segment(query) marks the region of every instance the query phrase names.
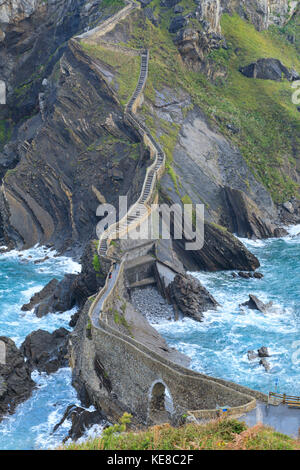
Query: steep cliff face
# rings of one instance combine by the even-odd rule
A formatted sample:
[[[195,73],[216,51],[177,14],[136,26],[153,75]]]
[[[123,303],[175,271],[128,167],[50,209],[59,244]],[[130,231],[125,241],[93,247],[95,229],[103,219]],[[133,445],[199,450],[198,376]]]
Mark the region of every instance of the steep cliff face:
[[[130,201],[135,198],[146,167],[140,156],[140,149],[135,137],[123,122],[123,112],[114,93],[106,84],[96,66],[77,49],[75,43],[66,50],[64,56],[51,76],[40,100],[40,113],[27,121],[19,128],[19,134],[27,144],[22,150],[22,156],[17,166],[7,172],[3,180],[1,191],[1,211],[3,223],[3,237],[12,240],[18,245],[27,247],[39,243],[55,243],[57,247],[65,247],[78,242],[84,242],[94,235],[97,222],[96,211],[97,206],[105,201],[117,204],[117,199],[119,195],[128,193]]]
[[[35,10],[43,4],[42,0],[0,0],[0,23],[16,23],[25,19],[26,18],[30,17]]]
[[[273,90],[252,84],[237,71],[248,59],[264,53],[258,32],[234,13],[250,20],[259,31],[278,19],[282,23],[294,12],[296,2],[228,1],[146,2],[158,22],[148,22],[149,11],[145,9],[135,13],[99,42],[78,46],[73,40],[68,47],[66,40],[102,15],[100,1],[55,0],[47,2],[24,1],[1,4],[3,40],[0,44],[0,75],[7,83],[7,105],[0,107],[0,174],[2,181],[0,200],[0,238],[6,242],[12,241],[19,246],[30,246],[38,242],[65,247],[75,242],[83,242],[92,236],[97,222],[95,211],[100,201],[116,202],[118,194],[129,194],[130,201],[134,200],[143,178],[147,157],[132,131],[124,125],[122,109],[137,79],[133,59],[126,55],[126,49],[149,47],[151,59],[142,117],[164,147],[168,157],[167,171],[161,182],[161,197],[170,202],[185,202],[204,203],[208,221],[234,230],[237,226],[235,218],[240,208],[228,203],[228,191],[236,191],[249,216],[249,236],[267,236],[275,234],[277,213],[274,202],[282,202],[295,195],[298,178],[297,164],[298,144],[293,132],[298,127],[297,112],[281,100],[287,84],[279,84],[271,107],[268,97]],[[290,44],[284,44],[281,61],[299,65]],[[169,27],[174,15],[181,15],[187,22],[177,33],[170,33]],[[267,45],[278,55],[282,44],[266,36]],[[108,39],[114,43],[115,50],[106,50],[103,46]],[[286,119],[278,120],[276,116],[288,108]],[[259,213],[259,227],[255,227],[253,212]],[[244,38],[253,35],[251,50]],[[247,101],[241,97],[243,89],[247,90]]]
[[[209,23],[210,30],[220,34],[221,30],[220,21],[223,13],[230,12],[230,13],[237,12],[241,17],[246,19],[253,23],[258,30],[266,29],[271,25],[283,25],[292,17],[297,7],[298,1],[282,0],[202,0],[204,1],[198,2],[201,9],[201,14],[202,18]]]

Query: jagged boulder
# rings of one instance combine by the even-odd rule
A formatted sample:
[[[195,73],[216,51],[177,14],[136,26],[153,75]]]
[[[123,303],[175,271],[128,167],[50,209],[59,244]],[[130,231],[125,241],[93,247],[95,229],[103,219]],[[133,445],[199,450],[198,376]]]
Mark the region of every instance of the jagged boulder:
[[[249,294],[249,300],[241,305],[241,306],[245,306],[249,308],[250,309],[257,310],[263,313],[266,313],[269,308],[272,307],[273,303],[274,302],[270,302],[267,304],[265,304],[256,297],[255,295]]]
[[[0,367],[0,420],[7,413],[12,414],[18,404],[28,399],[35,385],[34,381],[31,378],[31,373],[29,365],[25,362],[22,354],[13,341],[9,338],[1,336],[0,339],[1,344],[4,350],[4,354],[1,354]]]
[[[71,440],[75,441],[82,437],[84,433],[94,425],[98,424],[103,426],[103,427],[107,426],[107,419],[103,413],[99,410],[93,411],[89,411],[81,407],[79,407],[73,404],[73,405],[68,406],[61,421],[54,426],[52,433],[53,433],[67,420],[71,420],[72,424],[68,434],[63,441],[64,442],[70,438]]]
[[[178,310],[182,312],[186,316],[190,317],[197,321],[202,321],[204,312],[211,309],[216,309],[219,304],[216,301],[210,293],[201,284],[197,279],[189,275],[185,275],[185,276],[177,274],[174,279],[169,285],[167,289],[169,297]]]
[[[293,198],[289,201],[287,201],[280,206],[279,207],[279,215],[282,222],[283,223],[287,225],[292,224],[299,224],[300,222],[300,200],[295,198]],[[287,234],[286,232],[285,235]]]
[[[59,282],[57,279],[52,279],[42,290],[38,292],[33,295],[28,303],[24,304],[21,308],[22,311],[29,311],[31,310],[38,304],[42,301],[49,297],[53,293]]]
[[[205,223],[204,230],[204,245],[201,250],[191,251],[185,251],[185,244],[186,240],[174,240],[174,247],[180,259],[187,270],[203,270],[207,271],[230,270],[253,271],[257,269],[260,265],[259,260],[235,237],[227,230],[223,227],[209,223]]]
[[[269,80],[280,81],[285,78],[291,81],[295,79],[295,71],[291,72],[288,68],[283,65],[280,60],[273,58],[262,58],[250,64],[239,69],[242,74],[249,78],[253,78]]]
[[[268,361],[264,358],[262,358],[259,362],[259,364],[263,366],[264,367],[266,372],[269,372],[271,367]]]
[[[229,225],[230,231],[244,238],[261,239],[275,237],[277,232],[276,231],[277,227],[264,215],[253,200],[252,200],[242,191],[226,186],[224,189],[225,200],[228,207],[228,210],[232,215]]]
[[[258,356],[262,358],[266,357],[270,357],[270,355],[267,347],[263,346],[259,349],[258,350]]]
[[[169,30],[170,33],[175,33],[181,29],[184,28],[187,23],[187,21],[185,17],[183,16],[177,16],[172,18],[170,23]]]
[[[20,349],[23,354],[27,358],[27,362],[31,369],[36,369],[41,372],[46,372],[49,374],[57,371],[61,367],[66,367],[68,364],[68,342],[69,332],[63,328],[59,328],[52,333],[42,330],[35,331],[28,335],[22,344]]]

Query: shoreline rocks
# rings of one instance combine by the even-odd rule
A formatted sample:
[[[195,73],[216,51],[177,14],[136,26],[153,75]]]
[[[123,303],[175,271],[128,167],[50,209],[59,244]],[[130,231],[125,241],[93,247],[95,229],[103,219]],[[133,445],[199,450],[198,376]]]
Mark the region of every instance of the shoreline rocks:
[[[265,314],[270,307],[272,307],[273,303],[274,302],[270,302],[267,304],[265,304],[256,297],[255,295],[249,294],[249,300],[246,302],[241,304],[240,307],[246,306],[247,307],[250,309],[255,310],[257,310]]]
[[[190,275],[185,275],[185,276],[177,274],[174,279],[170,284],[167,289],[171,301],[182,314],[195,320],[200,322],[203,321],[203,313],[208,310],[212,309],[216,309],[219,305],[213,297],[199,281]]]
[[[35,385],[35,383],[31,378],[31,373],[29,365],[24,360],[24,358],[21,352],[16,346],[13,340],[9,338],[1,336],[0,339],[1,343],[5,345],[5,353],[0,363],[0,422],[5,413],[13,414],[18,404],[28,399],[30,396]]]
[[[59,368],[68,366],[68,344],[69,332],[64,328],[59,328],[52,333],[42,330],[33,331],[32,333],[28,335],[22,344],[20,350],[27,359],[27,363],[31,370],[37,369],[40,372],[46,372],[49,374],[57,371]]]
[[[266,359],[266,358],[271,356],[270,355],[267,347],[263,346],[257,350],[257,353],[253,350],[249,350],[247,354],[248,359],[249,361],[253,361],[256,359],[260,358],[259,363],[259,365],[262,365],[265,369],[266,373],[270,371],[271,367],[269,363]]]
[[[67,436],[63,440],[64,443],[69,439],[76,441],[83,436],[86,431],[95,425],[103,425],[103,427],[107,427],[107,418],[100,410],[90,411],[80,407],[73,404],[67,407],[63,417],[60,422],[55,425],[53,429],[52,434],[67,420],[71,420],[72,424]]]

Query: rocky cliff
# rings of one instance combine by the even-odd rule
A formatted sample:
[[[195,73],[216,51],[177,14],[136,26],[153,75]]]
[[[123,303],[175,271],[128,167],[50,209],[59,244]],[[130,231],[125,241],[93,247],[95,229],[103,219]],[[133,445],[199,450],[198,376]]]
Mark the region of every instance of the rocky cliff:
[[[134,132],[124,124],[123,107],[135,79],[136,70],[129,79],[119,62],[122,53],[102,50],[101,43],[83,45],[68,39],[108,15],[106,1],[89,2],[69,0],[43,1],[24,0],[1,3],[0,8],[2,39],[0,46],[0,76],[7,84],[7,105],[0,107],[0,174],[2,181],[0,196],[0,235],[5,244],[29,247],[36,243],[53,244],[62,249],[84,243],[93,236],[97,220],[95,213],[97,205],[105,201],[115,203],[119,195],[127,193],[132,202],[140,188],[148,158]],[[281,212],[274,203],[283,202],[297,195],[298,173],[298,141],[293,137],[292,130],[297,124],[295,106],[283,123],[288,128],[281,145],[277,145],[273,131],[280,139],[282,130],[278,119],[274,125],[273,119],[282,108],[282,98],[275,98],[273,110],[268,101],[269,90],[262,90],[264,103],[250,78],[240,78],[239,63],[245,66],[252,53],[236,33],[248,34],[252,23],[258,31],[252,33],[256,57],[265,53],[258,45],[260,30],[266,29],[272,24],[285,24],[296,11],[297,2],[279,1],[250,1],[218,0],[181,2],[164,0],[160,2],[141,2],[145,8],[132,15],[104,38],[119,47],[122,42],[123,51],[143,45],[151,50],[150,77],[145,93],[145,101],[141,117],[161,141],[168,156],[167,171],[161,182],[160,194],[163,201],[205,203],[206,221],[225,227],[243,236],[262,237],[279,234],[278,227]],[[245,103],[239,95],[241,86],[248,86],[248,96],[258,95]],[[292,50],[282,42],[287,51],[285,65],[296,64]],[[262,103],[260,111],[264,114],[264,132],[259,132],[258,102]],[[154,37],[159,38],[160,52],[155,46]],[[242,212],[244,221],[236,223]],[[265,142],[267,134],[271,144]],[[178,62],[175,73],[174,60]]]

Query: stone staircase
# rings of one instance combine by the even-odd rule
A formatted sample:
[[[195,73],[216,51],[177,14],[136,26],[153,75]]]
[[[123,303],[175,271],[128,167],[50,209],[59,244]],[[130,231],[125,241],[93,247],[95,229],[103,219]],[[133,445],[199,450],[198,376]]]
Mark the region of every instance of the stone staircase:
[[[149,130],[138,118],[135,113],[136,108],[145,87],[148,75],[149,51],[146,50],[141,53],[141,65],[140,74],[137,86],[132,96],[125,109],[125,120],[136,129],[140,136],[148,146],[154,155],[154,162],[147,170],[142,190],[140,196],[136,202],[129,210],[125,216],[116,224],[112,224],[102,235],[99,242],[98,254],[106,258],[109,245],[109,241],[127,232],[133,227],[138,225],[144,220],[146,215],[150,213],[150,208],[148,204],[150,201],[157,181],[164,168],[165,162],[165,155],[161,147],[151,134]]]

